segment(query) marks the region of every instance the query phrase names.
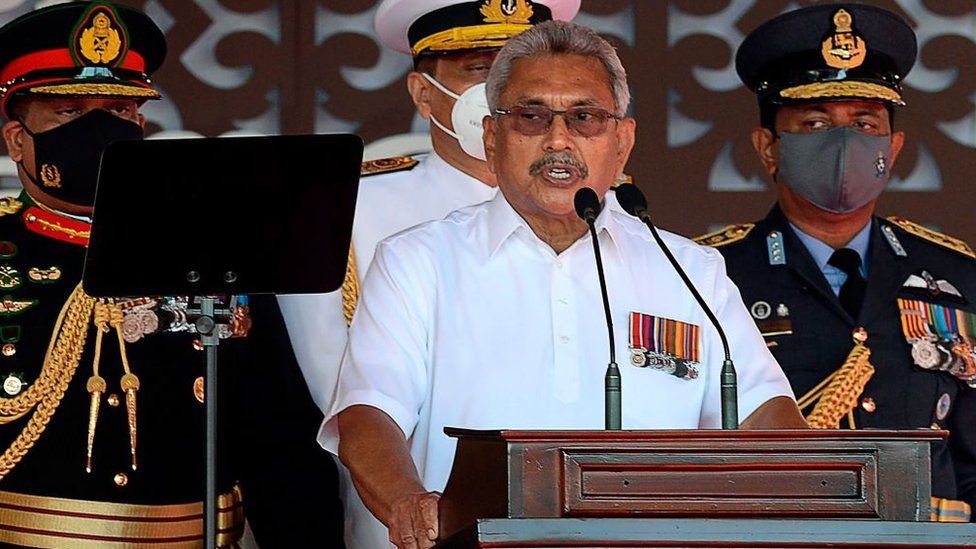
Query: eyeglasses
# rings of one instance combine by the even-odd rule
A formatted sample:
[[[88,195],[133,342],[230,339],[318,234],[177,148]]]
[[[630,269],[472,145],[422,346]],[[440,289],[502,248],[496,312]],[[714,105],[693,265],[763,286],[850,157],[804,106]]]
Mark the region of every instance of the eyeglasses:
[[[619,117],[604,109],[596,107],[584,106],[572,107],[566,110],[554,110],[539,106],[514,106],[509,109],[496,109],[495,113],[499,115],[510,115],[513,123],[513,128],[521,134],[528,136],[535,136],[545,134],[550,130],[555,115],[563,116],[568,129],[578,135],[584,137],[595,137],[605,132],[609,120],[619,120]]]

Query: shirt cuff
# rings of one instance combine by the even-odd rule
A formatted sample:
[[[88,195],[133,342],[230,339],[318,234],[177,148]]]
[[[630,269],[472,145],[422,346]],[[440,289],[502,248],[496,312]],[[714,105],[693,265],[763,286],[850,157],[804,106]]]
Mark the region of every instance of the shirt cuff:
[[[401,403],[378,391],[362,390],[356,390],[341,396],[335,403],[330,413],[321,424],[317,438],[319,444],[326,450],[338,456],[339,437],[337,416],[344,410],[354,405],[365,405],[378,409],[387,415],[394,421],[404,434],[405,438],[409,439],[417,422],[417,414],[409,412]]]

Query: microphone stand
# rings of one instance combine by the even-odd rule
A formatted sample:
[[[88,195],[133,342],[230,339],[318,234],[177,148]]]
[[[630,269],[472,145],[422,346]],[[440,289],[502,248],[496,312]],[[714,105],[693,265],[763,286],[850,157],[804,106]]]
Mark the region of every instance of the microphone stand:
[[[658,245],[671,263],[684,283],[702,307],[705,313],[717,331],[722,343],[725,357],[722,366],[720,376],[720,389],[722,424],[722,429],[731,430],[739,428],[737,401],[737,375],[731,358],[727,339],[716,318],[686,274],[663,241],[654,225],[651,221],[645,209],[639,209],[637,215],[648,227]]]
[[[615,357],[615,350],[612,317],[607,296],[607,291],[602,259],[593,217],[587,215],[586,220],[592,240],[603,300],[608,330],[610,359],[605,376],[605,430],[621,430],[621,376]]]

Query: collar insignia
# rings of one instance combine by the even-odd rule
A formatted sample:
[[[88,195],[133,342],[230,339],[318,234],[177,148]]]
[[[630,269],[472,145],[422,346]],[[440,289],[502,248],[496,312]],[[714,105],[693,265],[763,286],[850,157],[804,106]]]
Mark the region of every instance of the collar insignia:
[[[852,16],[844,9],[839,9],[833,16],[835,31],[822,42],[822,55],[827,65],[834,68],[843,69],[850,69],[858,67],[864,62],[867,52],[867,46],[862,37],[853,32],[852,28],[853,22]]]
[[[484,23],[521,24],[526,25],[530,24],[530,20],[534,13],[530,0],[485,0],[485,4],[481,6],[480,12],[484,17]]]

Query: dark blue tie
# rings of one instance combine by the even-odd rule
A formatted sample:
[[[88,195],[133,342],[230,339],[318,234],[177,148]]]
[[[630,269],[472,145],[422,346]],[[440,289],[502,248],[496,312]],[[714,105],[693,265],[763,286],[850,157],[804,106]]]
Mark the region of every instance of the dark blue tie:
[[[857,319],[865,295],[866,283],[860,272],[861,264],[861,257],[854,249],[843,248],[835,251],[828,263],[844,272],[848,276],[839,293],[839,300],[842,306],[852,318]]]

